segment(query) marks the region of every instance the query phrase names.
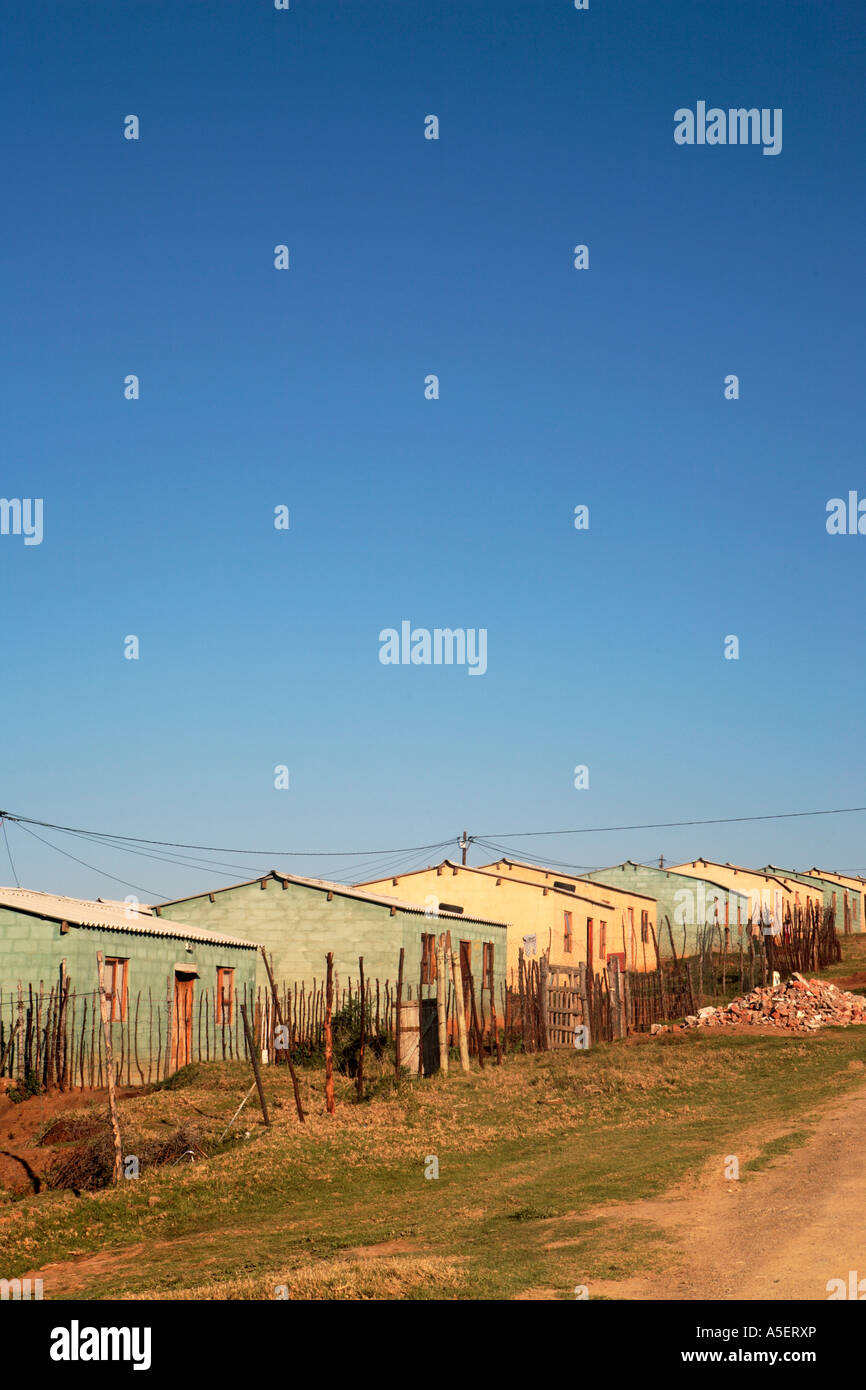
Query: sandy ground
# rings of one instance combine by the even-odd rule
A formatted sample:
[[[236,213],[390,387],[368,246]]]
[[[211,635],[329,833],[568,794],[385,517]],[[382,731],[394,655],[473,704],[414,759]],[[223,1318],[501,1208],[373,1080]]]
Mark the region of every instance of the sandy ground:
[[[864,1279],[863,1295],[866,1299],[866,1092],[866,1088],[821,1111],[812,1137],[789,1154],[773,1160],[772,1166],[736,1182],[723,1176],[723,1157],[696,1182],[656,1199],[596,1209],[591,1215],[654,1222],[669,1236],[676,1252],[665,1272],[650,1270],[642,1277],[590,1287],[590,1293],[612,1298],[694,1300],[827,1300],[829,1279],[848,1280],[851,1269]]]
[[[103,1109],[107,1104],[106,1092],[77,1090],[64,1093],[56,1091],[32,1097],[19,1103],[12,1103],[5,1094],[0,1095],[0,1187],[19,1195],[40,1191],[45,1175],[56,1159],[56,1151],[50,1147],[31,1146],[30,1141],[41,1126],[67,1110],[82,1110],[94,1101]],[[117,1093],[122,1097],[136,1092],[122,1088]]]

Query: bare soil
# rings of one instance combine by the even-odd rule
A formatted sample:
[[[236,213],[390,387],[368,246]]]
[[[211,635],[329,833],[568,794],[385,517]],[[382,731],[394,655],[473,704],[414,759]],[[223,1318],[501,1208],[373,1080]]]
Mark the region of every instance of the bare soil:
[[[32,1143],[37,1132],[49,1121],[68,1111],[88,1109],[95,1102],[98,1107],[107,1107],[107,1091],[101,1090],[68,1092],[52,1091],[15,1103],[5,1094],[0,1095],[0,1188],[17,1196],[42,1191],[46,1176],[57,1159],[58,1149],[50,1145],[40,1146]],[[117,1092],[121,1096],[136,1094],[134,1088]]]
[[[866,1142],[866,1093],[865,1089],[826,1109],[818,1119],[814,1133],[805,1143],[753,1174],[742,1172],[738,1181],[724,1178],[725,1154],[696,1180],[656,1199],[596,1209],[591,1215],[614,1220],[650,1221],[670,1236],[676,1252],[666,1269],[648,1268],[643,1276],[620,1282],[593,1285],[589,1295],[632,1300],[827,1300],[829,1279],[847,1279],[851,1270],[866,1278],[866,1173],[862,1159]]]

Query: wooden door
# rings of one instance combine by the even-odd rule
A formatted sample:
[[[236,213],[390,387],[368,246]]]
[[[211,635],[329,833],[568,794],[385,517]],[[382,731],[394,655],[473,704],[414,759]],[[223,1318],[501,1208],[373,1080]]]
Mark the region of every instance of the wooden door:
[[[194,976],[175,972],[174,1011],[173,1069],[176,1070],[192,1061],[192,1032],[193,1022]]]

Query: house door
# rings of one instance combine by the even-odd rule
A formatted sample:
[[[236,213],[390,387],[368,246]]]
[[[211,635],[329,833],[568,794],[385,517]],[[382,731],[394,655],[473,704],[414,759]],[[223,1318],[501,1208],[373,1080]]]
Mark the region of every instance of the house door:
[[[176,1070],[192,1062],[192,1040],[194,988],[195,976],[175,971],[173,1037],[173,1069]]]
[[[440,1067],[437,1002],[434,998],[421,1001],[421,1044],[422,1072],[424,1076],[433,1075]]]

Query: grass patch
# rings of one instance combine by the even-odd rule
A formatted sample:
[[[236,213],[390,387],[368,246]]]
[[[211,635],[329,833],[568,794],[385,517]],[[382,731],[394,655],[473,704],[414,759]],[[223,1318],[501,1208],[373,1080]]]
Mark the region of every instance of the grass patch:
[[[813,1135],[815,1129],[797,1129],[767,1142],[758,1154],[747,1160],[742,1166],[742,1173],[747,1174],[760,1172],[771,1166],[773,1160],[786,1155],[807,1142]]]

